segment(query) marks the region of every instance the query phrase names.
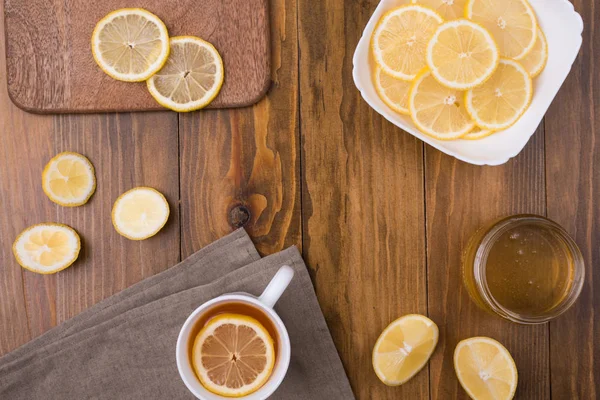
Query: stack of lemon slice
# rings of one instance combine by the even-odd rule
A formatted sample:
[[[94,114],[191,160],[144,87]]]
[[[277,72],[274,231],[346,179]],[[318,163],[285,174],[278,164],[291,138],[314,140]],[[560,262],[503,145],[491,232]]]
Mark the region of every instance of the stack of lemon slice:
[[[412,4],[396,8],[383,15],[373,33],[370,49],[375,65],[373,77],[375,88],[382,100],[395,112],[409,115],[420,131],[437,139],[444,140],[464,139],[477,140],[508,128],[518,121],[529,106],[533,95],[533,79],[541,73],[547,63],[548,47],[544,34],[538,25],[534,11],[526,0],[458,0],[450,2],[443,0],[412,0]]]

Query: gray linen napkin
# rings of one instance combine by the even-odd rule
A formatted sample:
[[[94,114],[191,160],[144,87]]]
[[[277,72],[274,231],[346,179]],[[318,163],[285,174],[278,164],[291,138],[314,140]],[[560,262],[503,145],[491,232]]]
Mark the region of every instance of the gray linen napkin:
[[[275,308],[289,330],[292,347],[292,358],[289,371],[282,385],[271,398],[288,400],[301,399],[354,399],[352,392],[318,304],[308,273],[298,250],[294,247],[261,260],[245,231],[239,230],[201,250],[173,268],[141,282],[102,302],[0,359],[0,399],[66,399],[193,399],[178,375],[175,359],[175,345],[180,328],[189,314],[202,303],[223,293],[244,291],[258,295],[281,265],[287,264],[294,268],[296,275]]]

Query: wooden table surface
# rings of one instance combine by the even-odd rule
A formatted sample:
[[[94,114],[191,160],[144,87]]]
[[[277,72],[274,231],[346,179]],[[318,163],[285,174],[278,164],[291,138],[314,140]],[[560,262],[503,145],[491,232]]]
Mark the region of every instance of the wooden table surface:
[[[185,115],[169,112],[48,116],[29,115],[14,106],[6,94],[4,38],[0,38],[0,343],[0,354],[6,353],[116,292],[169,267],[243,223],[263,255],[294,245],[300,247],[311,273],[319,300],[355,393],[359,399],[445,399],[466,398],[454,374],[451,357],[458,340],[477,335],[491,336],[503,342],[515,358],[519,372],[518,399],[595,399],[600,397],[600,294],[600,238],[600,120],[600,67],[597,61],[600,38],[600,8],[591,0],[573,1],[585,20],[584,45],[574,68],[533,139],[519,156],[501,167],[474,167],[445,155],[391,125],[367,106],[352,83],[352,54],[377,0],[343,1],[271,0],[272,87],[265,99],[253,107],[233,110],[213,110]],[[575,307],[554,322],[539,326],[519,326],[481,312],[467,296],[460,279],[460,254],[472,232],[496,217],[518,213],[538,213],[557,221],[571,233],[582,250],[587,267],[585,288]],[[391,321],[407,312],[427,314],[440,326],[440,341],[428,367],[402,387],[388,388],[378,381],[371,367],[371,350],[379,333]],[[41,276],[22,270],[12,256],[11,245],[17,234],[28,225],[49,221],[67,223],[80,232],[85,246],[76,265],[54,276]],[[161,234],[140,243],[121,238],[112,227],[109,210],[119,194],[136,185],[154,186],[165,194],[173,209],[169,223]],[[41,169],[54,154],[67,150],[85,153],[97,168],[98,189],[89,204],[75,209],[61,208],[47,199],[41,190]]]

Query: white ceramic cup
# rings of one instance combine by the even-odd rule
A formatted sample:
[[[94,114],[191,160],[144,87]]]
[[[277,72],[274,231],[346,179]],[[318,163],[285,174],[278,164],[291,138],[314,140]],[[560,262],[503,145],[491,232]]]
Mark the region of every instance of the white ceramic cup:
[[[231,397],[224,397],[213,393],[204,388],[195,374],[189,355],[189,346],[194,340],[190,337],[197,322],[213,307],[232,302],[239,303],[244,303],[259,309],[269,318],[277,331],[278,339],[277,358],[270,378],[260,389],[253,393],[237,399],[248,400],[262,400],[268,398],[279,386],[283,380],[289,367],[291,351],[289,336],[284,324],[273,308],[293,278],[294,272],[290,266],[282,266],[268,285],[260,297],[256,297],[246,293],[235,293],[222,295],[201,305],[187,318],[179,334],[176,347],[176,357],[179,373],[186,386],[200,400],[229,400]]]

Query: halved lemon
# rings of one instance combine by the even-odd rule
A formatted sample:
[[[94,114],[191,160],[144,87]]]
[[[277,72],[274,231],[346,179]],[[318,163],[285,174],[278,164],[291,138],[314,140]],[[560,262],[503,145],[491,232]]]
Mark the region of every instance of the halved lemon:
[[[454,368],[461,385],[471,398],[477,400],[509,400],[513,398],[516,390],[518,379],[517,369],[514,360],[506,348],[494,339],[483,337],[474,337],[460,342],[457,346],[454,353]]]
[[[90,161],[84,156],[80,154],[72,152],[62,152],[51,159],[45,167],[42,174],[42,186],[44,193],[48,196],[50,200],[62,206],[73,207],[85,204],[93,194],[96,188],[96,181],[94,168]]]
[[[410,81],[426,66],[425,51],[431,37],[443,20],[441,16],[431,9],[418,5],[407,5],[391,10],[382,17],[373,33],[371,45],[376,63],[388,74],[397,78]]]
[[[168,203],[164,195],[152,188],[146,187],[136,187],[122,194],[116,201],[113,207],[112,214],[112,221],[114,226],[118,233],[127,238],[133,240],[143,240],[153,236],[159,232],[167,222],[170,212]]]
[[[489,136],[496,132],[495,131],[486,129],[478,128],[480,127],[475,127],[473,130],[461,138],[461,139],[468,140],[478,140]]]
[[[532,80],[525,68],[518,62],[507,59],[502,59],[498,68],[491,78],[482,85],[466,92],[465,98],[466,108],[469,114],[479,127],[494,130],[502,130],[510,127],[518,120],[527,109],[531,103],[533,92]]]
[[[464,14],[464,10],[467,0],[412,0],[412,3],[422,5],[430,8],[436,11],[445,20],[452,20],[462,18]]]
[[[460,138],[470,132],[475,125],[466,110],[464,103],[464,93],[455,89],[448,88],[440,84],[433,76],[430,71],[426,70],[418,76],[413,84],[409,97],[409,106],[410,114],[414,123],[422,132],[439,140],[451,140]]]
[[[429,42],[427,49],[427,63],[434,77],[443,85],[454,89],[465,90],[481,85],[493,74],[497,67],[500,59],[498,48],[490,33],[483,27],[471,21],[463,19],[444,23],[437,30]]]
[[[537,21],[535,14],[527,0],[468,0],[465,10],[465,16],[470,19],[483,25],[494,37],[498,44],[501,56],[518,60],[526,56],[532,49],[536,41]]]
[[[383,71],[378,65],[375,69],[374,79],[375,89],[382,100],[393,110],[399,113],[409,115],[408,104],[408,97],[412,83],[404,80],[397,79]]]
[[[91,44],[93,57],[101,69],[114,79],[131,82],[145,81],[162,68],[169,55],[169,40],[167,28],[163,22],[155,15],[146,10],[139,8],[125,8],[111,12],[98,22],[92,34]]]
[[[256,391],[264,385],[271,375],[275,362],[275,352],[273,339],[268,332],[256,319],[243,315],[226,313],[219,315],[210,320],[197,336],[192,349],[192,363],[195,371],[203,386],[210,391],[221,396],[232,397],[243,397]]]
[[[207,106],[218,94],[224,81],[224,72],[223,63],[220,55],[213,45],[199,38],[191,36],[179,36],[170,39],[171,53],[165,65],[160,71],[147,81],[147,85],[151,94],[162,106],[178,112],[187,112],[197,110]]]
[[[372,361],[375,372],[380,380],[388,386],[397,386],[406,382],[419,372],[425,365],[431,356],[438,342],[439,332],[437,325],[427,317],[420,315],[412,314],[401,317],[390,324],[379,337],[373,349]]]
[[[13,252],[18,263],[24,268],[33,272],[43,274],[52,274],[65,269],[75,262],[80,252],[81,244],[79,235],[70,227],[62,224],[52,223],[45,223],[31,226],[24,230],[16,239],[13,245]]]
[[[537,28],[537,39],[532,51],[528,54],[522,59],[520,61],[532,78],[537,77],[544,69],[547,63],[548,59],[548,46],[546,38],[541,28]]]

